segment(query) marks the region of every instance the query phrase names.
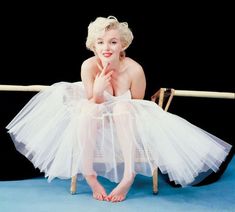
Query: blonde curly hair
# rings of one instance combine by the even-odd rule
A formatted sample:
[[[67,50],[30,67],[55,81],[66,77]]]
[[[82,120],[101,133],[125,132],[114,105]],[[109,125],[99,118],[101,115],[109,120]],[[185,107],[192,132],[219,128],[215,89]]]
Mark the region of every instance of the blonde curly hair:
[[[94,47],[97,36],[98,35],[106,31],[113,29],[118,29],[120,33],[121,42],[123,47],[123,50],[127,49],[132,42],[133,38],[133,34],[129,27],[127,22],[119,22],[116,17],[112,16],[108,16],[107,18],[103,17],[98,17],[94,20],[96,21],[91,22],[88,27],[88,33],[86,41],[86,48],[94,52],[95,51]],[[121,57],[125,56],[125,52],[124,51],[121,53]]]

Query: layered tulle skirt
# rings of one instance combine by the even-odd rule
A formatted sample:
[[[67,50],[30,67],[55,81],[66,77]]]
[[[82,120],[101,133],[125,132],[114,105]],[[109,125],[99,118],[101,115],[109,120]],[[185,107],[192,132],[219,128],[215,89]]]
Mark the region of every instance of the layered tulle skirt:
[[[63,179],[67,179],[77,175],[79,179],[83,179],[84,175],[95,174],[106,178],[114,182],[120,182],[124,172],[152,176],[154,169],[159,168],[161,172],[168,175],[170,180],[182,186],[190,185],[200,173],[210,170],[217,171],[231,149],[231,145],[192,124],[178,116],[162,110],[155,102],[131,99],[130,90],[115,98],[105,91],[105,102],[101,104],[94,104],[86,99],[84,88],[81,82],[72,83],[64,82],[59,82],[36,94],[7,126],[8,131],[13,139],[16,149],[24,155],[38,168],[45,174],[49,181],[56,177]]]

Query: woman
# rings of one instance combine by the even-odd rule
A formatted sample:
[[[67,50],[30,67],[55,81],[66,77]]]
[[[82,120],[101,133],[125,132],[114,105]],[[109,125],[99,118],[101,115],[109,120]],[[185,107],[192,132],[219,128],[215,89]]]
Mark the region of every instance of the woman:
[[[82,82],[71,83],[63,82],[56,83],[34,96],[31,100],[11,122],[7,127],[18,150],[32,161],[34,165],[44,172],[49,181],[56,177],[63,179],[78,175],[79,179],[85,178],[92,190],[94,199],[115,202],[123,201],[126,197],[128,191],[134,180],[136,174],[141,174],[152,177],[153,170],[158,166],[162,173],[167,173],[171,181],[182,186],[190,185],[200,173],[210,170],[217,171],[231,149],[231,145],[195,126],[180,117],[164,111],[154,103],[150,101],[143,100],[146,86],[144,71],[140,64],[125,55],[125,51],[133,40],[133,35],[126,22],[120,23],[113,15],[107,18],[99,17],[88,26],[88,34],[86,44],[87,48],[94,52],[94,56],[84,61],[81,68],[81,74]],[[103,176],[111,181],[119,183],[109,195],[104,188],[97,180],[97,176]]]

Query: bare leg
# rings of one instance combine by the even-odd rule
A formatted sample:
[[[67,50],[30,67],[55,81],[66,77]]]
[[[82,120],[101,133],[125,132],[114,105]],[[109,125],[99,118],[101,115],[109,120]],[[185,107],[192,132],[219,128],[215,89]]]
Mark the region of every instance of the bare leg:
[[[115,117],[115,123],[117,131],[118,137],[119,142],[121,147],[124,159],[124,173],[123,178],[121,181],[113,190],[108,196],[108,200],[112,202],[119,202],[125,200],[127,194],[134,180],[135,176],[132,165],[133,165],[133,144],[134,134],[133,134],[131,121],[127,114],[122,114],[124,115],[117,115],[117,117]],[[117,112],[121,111],[122,112],[127,110],[129,105],[123,104],[117,106],[116,111]],[[129,128],[125,128],[127,124],[129,124]],[[131,131],[126,132],[126,129],[130,129]]]
[[[96,120],[95,119],[87,118],[90,116],[84,116],[84,118],[81,123],[82,123],[81,132],[84,137],[82,145],[83,152],[82,155],[82,163],[81,168],[82,166],[82,172],[85,177],[85,178],[93,193],[93,197],[98,200],[104,200],[107,196],[106,192],[102,185],[101,185],[97,179],[97,177],[96,173],[93,168],[94,156],[94,151],[96,146],[95,139],[97,131],[98,124]],[[88,106],[87,108],[83,110],[90,110]],[[92,111],[92,113],[97,113],[94,111]],[[84,111],[82,112],[86,112],[88,111]],[[88,130],[83,130],[86,129]]]
[[[92,164],[93,166],[93,157],[90,156],[93,156],[93,152],[86,151],[86,154],[90,154],[88,158],[88,155],[83,157],[84,158],[83,167],[85,167],[83,170],[83,174],[85,174],[85,178],[93,193],[93,197],[98,200],[105,200],[107,196],[106,192],[102,185],[101,185],[97,179],[96,173],[93,169]]]

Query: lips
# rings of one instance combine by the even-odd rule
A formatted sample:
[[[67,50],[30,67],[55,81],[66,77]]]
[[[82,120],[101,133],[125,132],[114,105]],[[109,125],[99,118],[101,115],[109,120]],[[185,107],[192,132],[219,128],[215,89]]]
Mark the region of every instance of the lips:
[[[104,53],[103,56],[105,57],[109,57],[113,54],[111,53]]]

